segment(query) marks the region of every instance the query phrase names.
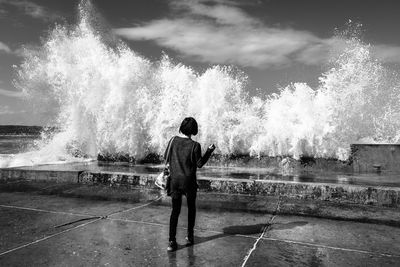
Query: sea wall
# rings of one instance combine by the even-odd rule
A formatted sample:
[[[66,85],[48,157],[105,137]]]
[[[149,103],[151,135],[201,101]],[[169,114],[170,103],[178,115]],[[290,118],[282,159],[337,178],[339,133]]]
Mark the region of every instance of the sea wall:
[[[284,181],[259,180],[201,177],[198,182],[200,192],[230,194],[252,195],[272,197],[282,197],[295,199],[327,201],[340,203],[363,204],[394,207],[400,207],[400,188],[384,187],[376,187],[352,185],[321,183],[311,183]],[[146,188],[154,188],[154,183],[155,175],[147,174],[137,174],[109,173],[105,172],[101,173],[82,172],[78,177],[79,183],[94,184],[105,184],[118,187],[122,186]]]
[[[211,209],[236,210],[276,214],[288,214],[299,215],[384,224],[396,226],[400,226],[400,187],[365,186],[346,184],[314,183],[268,180],[232,179],[228,178],[198,177],[199,190],[197,200],[197,207]],[[170,198],[166,197],[161,198],[163,191],[154,186],[154,182],[157,175],[145,173],[99,172],[75,171],[41,171],[17,169],[0,169],[0,192],[37,192],[41,194],[55,194],[68,197],[79,197],[93,199],[133,201],[138,201],[136,191],[150,199],[160,199],[154,204],[170,205]]]
[[[199,192],[210,193],[267,197],[284,197],[289,199],[326,201],[340,203],[384,206],[391,207],[400,207],[400,188],[396,187],[370,186],[353,185],[347,184],[311,183],[287,181],[265,180],[233,179],[229,178],[198,177]],[[150,189],[156,189],[154,182],[157,175],[153,174],[141,173],[101,172],[96,172],[46,171],[42,171],[11,169],[1,169],[0,181],[30,180],[37,181],[52,181],[76,183],[90,185],[104,185],[112,187],[116,187]]]

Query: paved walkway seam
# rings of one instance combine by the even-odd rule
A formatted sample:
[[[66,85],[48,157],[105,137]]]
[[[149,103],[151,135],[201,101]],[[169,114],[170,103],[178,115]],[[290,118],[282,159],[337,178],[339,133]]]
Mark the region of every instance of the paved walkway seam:
[[[394,254],[376,252],[363,250],[344,248],[325,245],[292,240],[267,237],[264,236],[262,239],[267,240],[278,242],[308,246],[313,247],[318,247],[336,250],[352,252],[360,253],[364,254],[381,256],[388,257],[400,257],[400,255]],[[162,227],[168,226],[168,224],[155,223],[149,222],[132,220],[128,219],[110,218],[105,218],[103,217],[96,220],[83,224],[76,226],[77,227],[67,229],[61,232],[55,234],[32,242],[9,250],[1,253],[0,256],[1,256],[14,251],[45,240],[58,235],[72,230],[77,228],[82,227],[100,220],[103,219],[114,221],[120,221],[134,223],[144,224]],[[39,212],[43,212],[59,214],[66,214],[82,216],[88,216],[91,214],[82,214],[61,212],[30,208],[21,207],[17,206],[4,205],[0,205],[0,207],[20,209],[26,210],[30,210]],[[206,232],[211,232],[221,234],[224,232],[213,230],[204,229],[198,228],[194,230]],[[239,234],[234,234],[237,236],[255,239],[254,236],[243,235]],[[187,229],[184,227],[180,227],[178,228]],[[269,221],[272,222],[272,220]]]
[[[45,210],[41,209],[33,208],[23,207],[8,205],[4,205],[0,204],[0,207],[6,208],[10,208],[26,210],[33,211],[44,212],[49,213],[69,215],[78,216],[94,216],[96,215],[88,214],[74,213],[58,211]]]
[[[355,249],[343,248],[325,245],[321,244],[317,244],[299,241],[290,240],[286,239],[281,239],[268,237],[264,237],[263,239],[273,241],[287,243],[291,244],[302,245],[312,247],[324,248],[329,249],[344,251],[360,253],[364,254],[381,256],[390,257],[400,257],[400,253],[399,255],[395,254],[384,253],[368,251]]]
[[[124,210],[115,212],[108,215],[105,216],[108,217],[118,214],[130,211],[141,208],[148,206],[160,200],[164,197],[167,195],[165,195],[164,194],[159,197],[155,199],[150,202],[139,206],[133,207],[129,209]]]
[[[248,260],[253,252],[257,247],[258,242],[262,239],[264,235],[268,230],[269,229],[271,224],[275,218],[276,216],[275,214],[270,220],[266,226],[264,227],[263,231],[259,237],[256,240],[252,247],[249,251],[245,257],[241,266],[243,267],[247,265],[246,264]]]
[[[34,241],[9,250],[4,252],[0,253],[0,257],[4,255],[15,251],[29,246],[51,238],[65,233],[73,230],[87,225],[98,221],[102,219],[100,218],[83,224],[81,224],[72,228],[67,229],[58,233],[56,233]]]
[[[46,240],[81,227],[85,226],[103,219],[107,219],[108,216],[110,216],[128,211],[144,207],[149,205],[161,199],[161,198],[165,196],[163,195],[148,203],[128,209],[112,213],[101,217],[93,220],[62,231],[45,237],[31,242],[14,248],[4,252],[0,253],[0,257],[7,254],[15,251]],[[11,208],[21,209],[28,210],[44,212],[55,213],[60,213],[64,214],[77,215],[77,214],[68,213],[62,212],[57,212],[41,210],[40,209],[28,208],[18,207],[14,206],[0,205],[0,207]],[[84,216],[88,216],[89,215],[82,215]],[[66,223],[69,224],[71,223]]]
[[[266,232],[270,229],[273,222],[276,216],[277,212],[279,212],[280,208],[281,197],[279,197],[277,204],[277,205],[273,214],[275,214],[270,219],[264,228],[262,233],[261,234],[257,239],[245,257],[241,266],[244,267],[245,267],[246,264],[251,255],[255,250],[257,247],[257,245],[261,239],[262,239]]]

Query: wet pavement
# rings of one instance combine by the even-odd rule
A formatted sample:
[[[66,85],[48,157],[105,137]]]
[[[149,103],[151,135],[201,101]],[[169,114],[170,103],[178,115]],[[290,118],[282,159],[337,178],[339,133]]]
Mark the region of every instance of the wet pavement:
[[[260,180],[287,181],[301,183],[326,183],[354,185],[377,186],[400,187],[400,174],[392,172],[358,173],[332,172],[327,171],[311,172],[302,172],[294,174],[285,174],[277,173],[275,168],[259,168],[237,167],[225,167],[207,166],[198,170],[198,178],[224,178],[243,179]],[[60,172],[71,171],[81,172],[83,171],[90,172],[144,174],[157,174],[162,171],[163,165],[146,164],[142,165],[132,165],[125,163],[110,163],[93,161],[83,162],[59,164],[40,165],[14,168],[13,169],[39,171],[56,171]]]
[[[198,210],[195,235],[195,245],[191,247],[183,247],[186,230],[187,209],[183,207],[179,222],[177,239],[180,244],[178,250],[172,253],[166,251],[167,245],[170,208],[166,206],[161,206],[158,201],[152,201],[151,196],[132,198],[138,200],[126,202],[94,200],[34,194],[27,192],[0,192],[0,266],[398,266],[400,259],[400,228],[382,225],[306,217],[273,215],[264,213],[230,212],[222,210]]]

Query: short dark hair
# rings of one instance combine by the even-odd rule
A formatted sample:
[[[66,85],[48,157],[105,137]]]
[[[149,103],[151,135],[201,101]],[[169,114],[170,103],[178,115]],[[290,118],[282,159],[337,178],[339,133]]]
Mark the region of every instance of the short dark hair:
[[[179,132],[183,134],[188,136],[191,135],[197,135],[198,131],[198,125],[196,121],[193,117],[186,117],[182,122],[180,128],[179,127]]]

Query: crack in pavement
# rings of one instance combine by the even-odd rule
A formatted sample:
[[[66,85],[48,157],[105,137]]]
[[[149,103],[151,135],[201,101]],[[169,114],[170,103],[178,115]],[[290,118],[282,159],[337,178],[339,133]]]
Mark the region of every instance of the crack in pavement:
[[[40,242],[51,238],[62,234],[87,225],[95,222],[99,220],[101,220],[101,218],[98,218],[98,219],[82,224],[79,225],[72,228],[67,229],[58,233],[53,234],[40,239],[34,241],[20,246],[14,248],[4,252],[0,253],[0,256],[2,256],[15,251],[29,246]]]
[[[76,213],[57,211],[46,210],[35,208],[23,207],[10,205],[6,205],[0,204],[0,207],[7,208],[11,208],[25,210],[40,212],[51,213],[58,214],[62,214],[76,216],[96,216],[92,214],[80,213]]]
[[[394,254],[377,252],[355,249],[351,249],[319,244],[299,241],[267,237],[265,236],[271,229],[274,220],[278,215],[282,199],[279,198],[275,211],[267,223],[261,235],[258,237],[240,234],[234,234],[234,236],[256,239],[251,250],[250,249],[246,256],[247,260],[241,266],[245,266],[252,253],[256,248],[259,241],[262,240],[268,240],[276,242],[281,242],[289,244],[294,244],[312,247],[320,247],[335,250],[352,252],[387,257],[400,257],[400,255]],[[148,206],[161,199],[162,196],[148,203],[139,206],[111,213],[107,216],[93,218],[93,220],[76,226],[54,234],[17,247],[1,253],[0,256],[4,255],[17,250],[62,234],[85,226],[103,219],[107,220],[127,222],[150,225],[161,227],[166,227],[170,224],[155,223],[153,222],[139,221],[127,219],[113,218],[109,217],[121,213],[122,213]],[[22,207],[9,205],[4,205],[0,204],[0,207],[7,208],[11,208],[25,210],[29,210],[37,212],[43,212],[57,214],[62,214],[80,216],[94,216],[90,214],[55,211],[33,208]],[[224,231],[219,231],[199,228],[195,228],[196,231],[209,232],[221,234]],[[186,227],[178,227],[182,229],[186,229]]]
[[[107,219],[108,217],[116,214],[141,208],[149,205],[159,200],[165,196],[163,193],[161,196],[155,199],[148,203],[128,209],[119,211],[118,212],[114,212],[104,216],[98,216],[91,218],[87,218],[89,219],[93,219],[90,221],[76,226],[51,235],[45,237],[31,242],[14,248],[1,253],[0,252],[0,256],[2,256],[15,251],[29,246],[40,242],[51,238],[62,234],[73,230],[85,226],[103,219]],[[15,208],[27,210],[33,210],[42,212],[46,212],[45,210],[33,209],[29,208],[25,208],[14,206],[0,205],[0,207],[13,208]],[[83,220],[81,219],[78,220],[73,222],[68,223],[64,224],[67,225]],[[47,212],[53,213],[57,213],[59,212],[54,212],[48,211]],[[67,214],[64,212],[60,212],[58,213]]]
[[[260,236],[258,237],[253,245],[246,255],[241,266],[244,267],[245,267],[247,262],[251,256],[252,254],[256,249],[259,242],[264,236],[266,233],[266,232],[270,230],[273,222],[279,211],[280,209],[281,197],[279,194],[277,205],[272,215],[273,215],[269,220],[265,226]]]

